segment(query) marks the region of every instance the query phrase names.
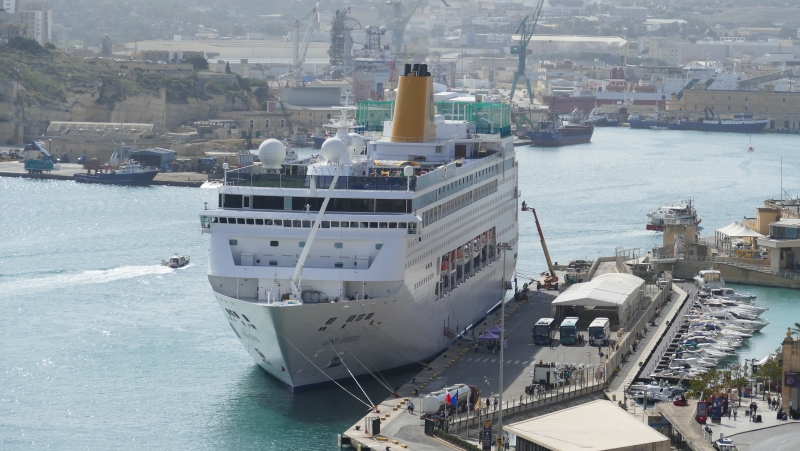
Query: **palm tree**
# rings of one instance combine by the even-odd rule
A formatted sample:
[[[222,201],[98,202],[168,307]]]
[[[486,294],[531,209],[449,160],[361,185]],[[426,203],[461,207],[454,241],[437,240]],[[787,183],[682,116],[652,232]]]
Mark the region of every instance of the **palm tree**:
[[[792,327],[792,332],[795,334],[800,334],[800,322],[795,322],[794,325],[794,327]]]

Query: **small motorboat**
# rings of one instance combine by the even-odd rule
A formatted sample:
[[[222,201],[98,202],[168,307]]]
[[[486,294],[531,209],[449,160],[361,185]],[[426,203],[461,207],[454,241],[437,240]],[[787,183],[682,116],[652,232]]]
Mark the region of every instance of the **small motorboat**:
[[[167,260],[162,259],[161,264],[164,266],[175,269],[187,266],[190,262],[190,256],[183,256],[176,253]]]
[[[752,145],[748,145],[746,149],[748,151],[746,152],[751,152],[755,151],[755,149]]]

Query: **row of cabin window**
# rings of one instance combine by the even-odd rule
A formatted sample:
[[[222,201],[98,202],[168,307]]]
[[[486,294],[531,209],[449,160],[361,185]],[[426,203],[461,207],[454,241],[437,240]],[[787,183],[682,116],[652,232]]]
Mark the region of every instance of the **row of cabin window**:
[[[270,243],[270,247],[279,247],[279,241],[273,239]],[[343,242],[334,242],[334,248],[339,249],[343,248]],[[233,246],[238,245],[238,239],[229,239],[229,244]],[[382,249],[382,243],[375,243],[375,249],[379,250]],[[299,247],[303,248],[307,242],[301,240],[299,243]]]
[[[269,196],[248,196],[229,194],[219,196],[219,208],[273,210],[305,211],[308,205],[309,211],[320,211],[324,198]],[[331,198],[325,211],[332,212],[364,212],[407,213],[412,211],[411,199],[364,199],[342,198]]]
[[[244,218],[211,217],[211,223],[235,224],[248,225],[262,225],[283,227],[290,228],[311,228],[314,221],[304,220]],[[410,223],[405,222],[345,221],[321,221],[320,228],[355,228],[406,229]]]

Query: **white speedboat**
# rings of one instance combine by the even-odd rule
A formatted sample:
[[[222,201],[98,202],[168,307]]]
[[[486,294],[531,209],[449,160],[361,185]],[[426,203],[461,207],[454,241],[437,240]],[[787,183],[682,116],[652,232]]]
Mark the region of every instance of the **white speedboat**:
[[[200,211],[201,231],[209,237],[208,281],[226,322],[251,358],[268,373],[294,389],[422,362],[449,347],[455,335],[487,315],[503,296],[503,282],[513,278],[518,250],[518,167],[510,129],[510,107],[491,103],[491,116],[479,111],[489,104],[475,103],[475,114],[453,122],[435,113],[432,80],[426,65],[408,65],[399,77],[393,120],[383,122],[383,138],[365,143],[361,136],[349,132],[348,114],[356,107],[341,107],[341,127],[321,145],[321,157],[287,160],[285,145],[276,140],[265,140],[257,150],[261,163],[225,172],[225,183],[219,189],[219,206]]]
[[[733,289],[729,288],[710,289],[711,296],[717,296],[726,298],[731,299],[743,301],[747,301],[751,302],[755,300],[757,296],[747,293],[736,293]]]
[[[164,266],[167,266],[174,269],[183,267],[187,266],[190,262],[190,256],[183,256],[176,253],[175,254],[168,259],[169,260],[162,259],[160,263]]]

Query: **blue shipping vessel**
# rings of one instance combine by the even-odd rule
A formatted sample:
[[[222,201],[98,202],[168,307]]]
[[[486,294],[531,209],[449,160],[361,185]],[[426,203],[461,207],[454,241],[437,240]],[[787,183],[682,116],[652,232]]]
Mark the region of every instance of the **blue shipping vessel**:
[[[766,119],[755,119],[751,113],[744,113],[742,114],[735,114],[732,119],[721,119],[717,118],[707,119],[698,119],[696,130],[701,131],[736,132],[752,133],[762,131],[766,126],[769,121]]]
[[[144,168],[137,163],[121,164],[118,170],[110,170],[106,172],[97,171],[93,174],[88,173],[84,174],[74,174],[73,176],[76,182],[83,183],[91,183],[115,185],[146,186],[150,185],[155,177],[158,173],[158,169]]]
[[[629,115],[628,120],[631,129],[650,129],[654,127],[667,127],[668,125],[666,121],[661,117],[651,117],[633,114],[635,115]]]
[[[533,145],[540,146],[559,146],[586,143],[590,143],[594,128],[592,125],[568,125],[556,128],[544,128],[537,131],[530,131],[526,132],[526,136],[531,140]]]

